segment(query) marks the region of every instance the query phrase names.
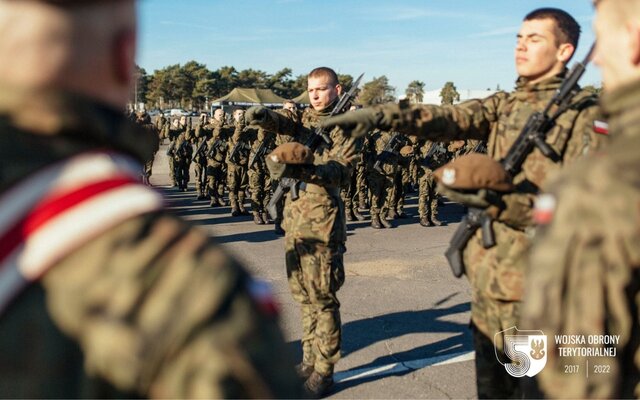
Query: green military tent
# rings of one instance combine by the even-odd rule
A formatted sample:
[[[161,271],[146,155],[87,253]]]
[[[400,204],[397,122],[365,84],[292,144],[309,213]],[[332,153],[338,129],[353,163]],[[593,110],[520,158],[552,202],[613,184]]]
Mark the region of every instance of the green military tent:
[[[292,100],[294,101],[298,104],[304,104],[309,105],[310,103],[308,92],[305,90],[304,92]]]
[[[212,106],[221,106],[225,105],[246,106],[257,105],[274,106],[281,106],[285,99],[277,95],[269,89],[241,88],[235,88],[226,95],[210,102]]]

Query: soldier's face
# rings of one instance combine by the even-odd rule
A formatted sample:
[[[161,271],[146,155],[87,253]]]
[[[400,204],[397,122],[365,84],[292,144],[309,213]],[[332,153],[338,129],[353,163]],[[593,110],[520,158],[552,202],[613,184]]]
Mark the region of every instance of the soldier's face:
[[[603,86],[606,91],[610,91],[635,78],[634,65],[640,62],[639,34],[640,24],[625,21],[621,16],[625,9],[616,9],[620,6],[616,1],[604,0],[597,3],[597,11],[594,23],[594,28],[597,40],[594,58],[594,63],[599,66],[601,70]]]
[[[564,62],[568,61],[573,52],[573,47],[569,44],[564,44],[558,45],[557,43],[555,22],[551,19],[535,19],[523,22],[517,37],[517,43],[515,51],[515,59],[516,69],[519,76],[527,78],[534,83],[560,73],[564,67]]]
[[[240,122],[242,119],[244,115],[244,111],[240,110],[236,110],[238,111],[235,111],[233,115],[234,115],[234,119],[238,122]]]
[[[223,111],[219,109],[214,112],[214,119],[220,121],[222,119],[223,115]]]
[[[290,111],[295,112],[295,107],[294,105],[290,103],[286,103],[283,107],[285,109]]]
[[[308,77],[308,91],[311,104],[314,109],[318,111],[326,109],[339,95],[342,87],[338,84],[333,84],[329,78],[324,76],[318,77]]]

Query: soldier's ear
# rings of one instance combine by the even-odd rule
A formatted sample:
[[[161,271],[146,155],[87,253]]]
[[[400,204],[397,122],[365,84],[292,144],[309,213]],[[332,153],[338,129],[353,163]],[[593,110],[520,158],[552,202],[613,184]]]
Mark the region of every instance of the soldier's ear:
[[[565,64],[567,64],[573,55],[575,51],[575,47],[572,44],[568,43],[564,43],[559,46],[557,53],[557,59]]]

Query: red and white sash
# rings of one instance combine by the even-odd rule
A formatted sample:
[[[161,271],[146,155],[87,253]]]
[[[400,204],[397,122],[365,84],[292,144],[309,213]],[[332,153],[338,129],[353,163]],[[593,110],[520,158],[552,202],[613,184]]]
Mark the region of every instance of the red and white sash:
[[[163,202],[161,195],[138,182],[141,165],[121,154],[105,152],[93,152],[79,155],[48,167],[32,175],[0,196],[0,315],[17,295],[32,282],[37,280],[58,261],[89,240],[132,217],[162,208]]]

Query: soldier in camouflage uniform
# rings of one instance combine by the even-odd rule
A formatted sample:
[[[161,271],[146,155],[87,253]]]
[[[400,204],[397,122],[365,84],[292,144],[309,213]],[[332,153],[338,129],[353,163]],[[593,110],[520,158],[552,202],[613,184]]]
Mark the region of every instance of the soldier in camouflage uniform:
[[[207,143],[207,194],[210,198],[210,207],[225,206],[226,204],[223,198],[224,194],[225,180],[226,173],[225,168],[228,149],[227,141],[230,134],[230,128],[225,122],[225,112],[221,109],[216,109],[208,127],[212,132],[212,136]]]
[[[182,131],[180,125],[179,119],[174,119],[172,123],[167,123],[168,128],[166,129],[167,137],[169,141],[169,146],[166,154],[168,159],[170,179],[173,187],[178,187],[175,171],[176,173],[175,158],[174,156],[175,152],[176,140]]]
[[[238,109],[233,112],[234,124],[234,132],[227,142],[228,146],[227,161],[228,170],[227,177],[227,183],[229,191],[229,199],[232,216],[247,215],[248,213],[244,206],[248,181],[247,167],[249,155],[250,147],[249,143],[254,140],[257,134],[256,129],[251,129],[245,130],[244,110]],[[232,151],[236,148],[235,155]]]
[[[160,139],[159,144],[164,144],[164,139],[168,137],[168,134],[169,124],[166,117],[161,113],[157,116],[155,123],[156,128]]]
[[[144,164],[142,176],[143,183],[150,186],[150,182],[149,180],[152,174],[152,168],[155,156],[160,146],[155,146],[152,152],[148,154]],[[158,136],[158,133],[148,113],[143,111],[136,114],[136,123],[140,125],[144,129],[156,136]]]
[[[301,120],[301,117],[294,101],[288,100],[283,103],[283,108],[276,111],[288,117],[288,118],[292,118],[297,122]],[[277,217],[274,221],[274,232],[278,235],[284,235],[285,233],[282,227],[282,223],[285,199],[287,199],[284,196],[281,201],[276,204]],[[285,134],[281,134],[276,132],[275,143],[276,146],[293,141],[294,137]],[[275,190],[279,183],[279,180],[272,178],[272,188]]]
[[[340,187],[349,180],[353,170],[353,154],[361,149],[361,139],[345,137],[340,130],[332,130],[331,134],[332,146],[322,145],[311,165],[289,165],[277,175],[294,178],[304,182],[300,185],[299,198],[294,201],[287,195],[284,219],[287,276],[293,297],[301,305],[303,330],[302,339],[303,359],[297,368],[300,375],[306,378],[305,387],[310,394],[317,396],[324,394],[332,387],[334,366],[340,357],[341,340],[340,303],[337,298],[337,292],[344,282],[343,254],[346,250],[346,226],[342,201],[340,195]],[[253,107],[247,111],[247,122],[279,133],[293,135],[297,142],[305,143],[309,133],[328,116],[338,101],[341,88],[334,70],[324,67],[313,69],[308,77],[308,90],[312,106],[304,112],[301,123],[292,115],[288,117],[261,107]]]
[[[207,162],[207,148],[206,143],[212,136],[212,130],[209,128],[206,115],[202,115],[198,124],[194,130],[194,135],[192,139],[196,152],[193,156],[193,160],[195,164],[195,183],[197,195],[197,200],[204,200],[207,196],[206,172]]]
[[[170,155],[173,159],[174,177],[179,190],[186,192],[190,177],[190,167],[193,154],[193,150],[190,138],[192,136],[190,127],[186,117],[182,116],[177,131],[181,131],[174,140],[173,146],[170,151]]]
[[[518,380],[509,375],[497,361],[492,339],[496,333],[517,324],[523,292],[524,274],[523,257],[530,245],[529,232],[533,225],[531,218],[533,200],[542,184],[565,164],[592,151],[603,143],[603,136],[594,131],[594,122],[599,113],[595,98],[590,92],[576,88],[571,108],[558,117],[546,140],[563,161],[555,163],[535,149],[525,160],[521,172],[512,178],[518,191],[502,197],[504,207],[492,225],[497,245],[488,249],[483,247],[480,229],[468,243],[464,251],[464,263],[467,268],[466,273],[472,288],[472,321],[476,354],[476,371],[479,397],[505,398],[519,395]],[[504,157],[532,113],[543,110],[561,84],[566,72],[566,64],[572,56],[578,40],[580,28],[573,18],[563,11],[555,9],[539,9],[527,15],[519,32],[515,55],[519,77],[515,91],[511,93],[500,92],[482,100],[472,100],[453,106],[411,105],[406,104],[377,106],[337,117],[326,123],[328,127],[338,125],[355,135],[362,135],[373,128],[390,129],[430,139],[444,141],[466,139],[488,140],[488,154],[497,161]],[[502,337],[498,336],[496,345],[499,356],[504,360]]]
[[[18,46],[37,50],[28,57],[5,58],[0,65],[0,149],[6,150],[0,160],[0,210],[12,209],[14,219],[0,222],[0,355],[0,398],[293,398],[302,396],[292,365],[287,362],[285,343],[275,320],[271,303],[259,284],[204,231],[195,228],[162,208],[162,197],[136,180],[142,163],[159,139],[126,120],[121,112],[129,98],[134,79],[135,11],[134,1],[0,1],[0,49],[5,55]],[[25,236],[12,234],[18,228]]]
[[[267,131],[263,129],[259,129],[256,136],[256,140],[251,141],[251,151],[249,159],[253,164],[248,166],[248,171],[249,187],[251,194],[251,206],[254,222],[259,225],[266,224],[271,222],[266,209],[271,197],[271,181],[268,169],[265,163],[264,155],[270,153],[275,147],[275,133]],[[256,155],[256,151],[260,151],[263,155]],[[262,150],[259,148],[263,146]]]
[[[520,328],[542,330],[547,337],[547,364],[536,377],[545,398],[640,398],[640,318],[638,312],[640,293],[638,274],[640,270],[640,179],[640,72],[638,36],[640,32],[640,1],[599,0],[596,4],[595,30],[597,42],[594,60],[601,68],[604,91],[601,103],[609,118],[612,142],[604,150],[569,167],[561,176],[546,187],[550,193],[539,197],[534,211],[539,224],[530,257]],[[616,349],[615,357],[600,357],[560,356],[554,335],[619,335],[619,342],[610,345],[590,344],[575,347],[593,347],[597,350]],[[579,367],[578,373],[567,373],[567,366]]]
[[[371,226],[375,229],[388,228],[392,227],[391,223],[386,220],[389,204],[388,199],[393,197],[393,192],[394,178],[398,170],[398,155],[389,155],[381,165],[382,172],[375,169],[374,166],[377,160],[382,154],[393,134],[388,131],[374,130],[368,137],[365,143],[369,148],[364,148],[363,154],[368,155],[366,161],[368,174],[367,178],[371,193],[370,214],[371,212]]]
[[[425,227],[441,226],[442,222],[437,219],[438,195],[436,191],[436,183],[434,178],[433,171],[446,163],[447,159],[446,155],[441,153],[434,156],[429,155],[432,146],[440,145],[431,141],[422,139],[418,141],[417,152],[419,155],[417,164],[419,165],[418,175],[419,183],[418,208],[420,220],[419,224]]]

